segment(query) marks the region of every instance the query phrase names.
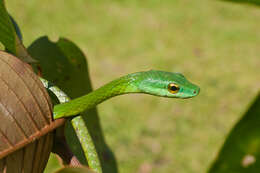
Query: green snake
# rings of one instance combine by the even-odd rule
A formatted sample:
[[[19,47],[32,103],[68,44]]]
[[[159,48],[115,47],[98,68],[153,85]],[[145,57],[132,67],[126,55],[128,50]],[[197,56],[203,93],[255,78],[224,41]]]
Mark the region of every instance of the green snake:
[[[78,115],[84,111],[90,109],[94,107],[98,104],[112,97],[119,95],[131,93],[143,93],[158,96],[172,98],[188,98],[193,97],[199,94],[200,88],[190,82],[180,73],[175,73],[160,71],[151,70],[151,71],[138,72],[124,76],[112,81],[96,90],[84,96],[72,100],[61,90],[50,82],[44,79],[40,78],[44,86],[55,94],[59,100],[61,104],[55,105],[53,113],[54,119],[73,116]],[[92,169],[99,173],[102,173],[102,169],[100,161],[96,151],[95,146],[84,121],[81,116],[77,116],[71,120],[72,125],[84,151],[85,156],[91,169]]]
[[[193,97],[199,94],[200,88],[196,85],[190,82],[180,73],[165,72],[163,71],[149,70],[151,71],[138,72],[127,75],[114,80],[94,91],[88,94],[75,99],[68,102],[56,105],[54,107],[53,115],[54,119],[66,117],[74,116],[86,110],[94,107],[98,104],[112,97],[119,95],[131,93],[143,93],[157,96],[173,98],[188,98]]]

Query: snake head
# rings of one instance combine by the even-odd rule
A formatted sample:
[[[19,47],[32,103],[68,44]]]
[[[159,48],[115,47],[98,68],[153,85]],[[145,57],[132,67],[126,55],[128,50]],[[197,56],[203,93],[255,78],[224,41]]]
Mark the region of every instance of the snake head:
[[[139,92],[154,95],[163,97],[176,98],[188,98],[193,97],[199,94],[200,90],[200,88],[196,85],[190,82],[180,73],[165,72],[163,71],[149,70],[151,71],[141,72],[135,73],[133,76],[134,85],[138,88]]]

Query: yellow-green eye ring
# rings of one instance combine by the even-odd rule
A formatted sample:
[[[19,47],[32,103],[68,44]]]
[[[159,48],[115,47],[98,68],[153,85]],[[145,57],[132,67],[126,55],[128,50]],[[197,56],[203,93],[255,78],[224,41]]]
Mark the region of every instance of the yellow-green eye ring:
[[[170,83],[168,86],[168,91],[173,94],[178,93],[179,89],[180,89],[178,85],[173,83]]]

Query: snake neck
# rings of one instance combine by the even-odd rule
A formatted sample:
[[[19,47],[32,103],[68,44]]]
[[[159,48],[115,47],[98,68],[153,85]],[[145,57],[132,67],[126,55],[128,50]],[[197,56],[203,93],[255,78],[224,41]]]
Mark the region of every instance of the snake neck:
[[[94,107],[100,103],[112,97],[119,95],[130,93],[136,93],[140,92],[140,91],[136,85],[136,82],[138,78],[138,73],[134,74],[132,74],[122,77],[111,82],[86,95],[80,97],[63,104],[55,105],[54,108],[54,116],[53,114],[54,119],[76,115],[86,110],[90,109]]]

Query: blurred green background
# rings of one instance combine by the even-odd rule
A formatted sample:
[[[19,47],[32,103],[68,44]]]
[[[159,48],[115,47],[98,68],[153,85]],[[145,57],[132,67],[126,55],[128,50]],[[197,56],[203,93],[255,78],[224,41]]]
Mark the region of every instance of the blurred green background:
[[[201,92],[198,97],[188,100],[168,99],[142,95],[131,95],[117,97],[98,106],[99,113],[106,141],[116,156],[118,163],[119,171],[123,173],[160,173],[172,172],[185,173],[205,172],[216,157],[219,150],[233,126],[241,117],[259,90],[260,82],[260,60],[259,56],[260,42],[260,8],[253,6],[214,0],[203,0],[199,1],[187,0],[141,0],[100,0],[96,1],[88,0],[66,1],[62,0],[28,1],[7,0],[6,5],[8,10],[18,23],[23,33],[24,42],[27,47],[37,38],[44,35],[48,35],[50,40],[57,41],[60,36],[68,38],[79,46],[87,56],[92,81],[95,88],[124,74],[144,70],[155,69],[182,73],[193,82],[201,86]]]

